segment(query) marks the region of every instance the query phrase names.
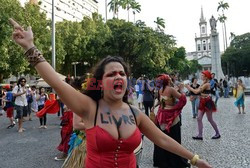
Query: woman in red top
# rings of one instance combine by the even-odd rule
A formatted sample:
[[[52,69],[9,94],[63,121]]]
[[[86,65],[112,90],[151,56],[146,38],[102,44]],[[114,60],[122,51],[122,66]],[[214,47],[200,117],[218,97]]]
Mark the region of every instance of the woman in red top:
[[[128,168],[136,168],[136,160],[133,151],[139,144],[141,140],[141,132],[146,136],[154,143],[167,150],[190,160],[195,165],[201,168],[212,168],[206,161],[199,159],[199,156],[192,153],[183,147],[171,138],[160,131],[149,118],[134,106],[130,107],[126,102],[127,96],[126,98],[127,78],[129,73],[128,69],[123,60],[119,57],[108,57],[102,60],[97,66],[93,74],[93,79],[89,81],[88,90],[86,94],[82,94],[66,83],[60,80],[56,72],[43,57],[39,50],[37,50],[33,43],[33,34],[30,26],[26,31],[16,22],[12,18],[10,21],[14,28],[13,37],[14,41],[22,47],[26,52],[25,54],[29,62],[34,66],[41,77],[55,90],[62,100],[73,112],[82,117],[84,123],[86,128],[87,146],[87,153],[85,165],[86,168],[109,168],[113,167]]]

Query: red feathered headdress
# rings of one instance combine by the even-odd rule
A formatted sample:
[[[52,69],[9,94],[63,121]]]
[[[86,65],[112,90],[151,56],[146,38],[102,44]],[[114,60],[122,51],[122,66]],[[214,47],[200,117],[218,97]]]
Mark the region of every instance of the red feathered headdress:
[[[206,75],[204,76],[207,77],[210,81],[212,79],[212,75],[210,71],[206,70],[201,72],[203,73],[202,74]]]

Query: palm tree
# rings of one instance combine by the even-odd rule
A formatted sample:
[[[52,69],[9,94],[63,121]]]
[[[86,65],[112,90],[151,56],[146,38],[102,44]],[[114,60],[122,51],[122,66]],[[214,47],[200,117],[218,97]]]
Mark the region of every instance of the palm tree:
[[[105,0],[105,19],[107,22],[107,0]]]
[[[136,13],[140,13],[141,9],[141,5],[137,2],[134,1],[131,5],[131,9],[133,10],[134,20],[134,24],[135,22],[135,15]]]
[[[163,18],[157,17],[156,21],[153,22],[156,23],[157,27],[157,31],[158,30],[162,31],[165,27],[165,20]],[[163,28],[163,29],[162,30],[162,28]]]
[[[219,15],[218,19],[220,23],[222,23],[222,28],[223,42],[224,52],[227,46],[225,44],[227,44],[227,42],[225,43],[226,40],[224,39],[226,38],[225,35],[225,30],[224,32],[225,28],[225,25],[223,23],[225,23],[225,20],[228,18],[224,15],[220,16],[222,15]]]
[[[108,6],[110,6],[109,12],[110,11],[114,12],[113,13],[113,14],[114,19],[116,15],[118,19],[118,13],[120,5],[120,1],[118,0],[111,0],[108,4]]]
[[[221,10],[222,12],[222,14],[219,18],[219,20],[224,26],[225,42],[225,46],[227,47],[227,37],[226,26],[225,22],[227,18],[224,14],[224,10],[227,10],[229,7],[229,5],[226,1],[225,3],[222,1],[221,1],[218,3],[217,12]]]

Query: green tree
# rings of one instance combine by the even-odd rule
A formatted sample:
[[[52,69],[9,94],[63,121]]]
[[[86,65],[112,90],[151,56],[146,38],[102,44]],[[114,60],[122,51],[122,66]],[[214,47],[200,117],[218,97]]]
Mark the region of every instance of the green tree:
[[[165,20],[162,18],[158,17],[157,16],[156,21],[153,22],[156,23],[157,27],[157,30],[162,31],[163,31],[163,30],[165,27]]]
[[[230,75],[231,76],[237,76],[235,77],[242,76],[248,76],[250,73],[250,66],[249,68],[250,60],[250,56],[249,58],[250,52],[250,33],[245,33],[245,34],[237,36],[236,35],[232,41],[231,41],[230,45],[227,49],[222,56],[222,64],[224,71],[230,71],[226,73]]]
[[[117,17],[118,19],[118,15],[120,4],[120,0],[112,0],[108,3],[108,7],[109,5],[110,7],[109,11],[111,12],[112,10],[113,14],[113,18]]]
[[[140,13],[141,11],[141,6],[138,2],[134,1],[133,2],[132,4],[131,2],[131,8],[133,11],[134,19],[134,24],[136,19],[135,18],[136,13]]]
[[[23,55],[23,52],[21,48],[14,44],[10,38],[11,37],[12,29],[7,20],[12,17],[17,20],[25,27],[31,25],[34,33],[35,33],[37,38],[35,40],[36,45],[44,52],[44,55],[47,59],[49,49],[49,44],[48,46],[49,38],[49,32],[47,28],[48,22],[44,13],[39,13],[39,7],[34,5],[26,4],[24,8],[21,6],[19,1],[15,0],[10,1],[8,0],[0,0],[0,13],[1,17],[0,22],[0,61],[1,59],[0,66],[0,82],[3,78],[7,78],[11,75],[17,76],[18,74],[27,73],[35,73],[34,68],[30,68],[28,63]]]

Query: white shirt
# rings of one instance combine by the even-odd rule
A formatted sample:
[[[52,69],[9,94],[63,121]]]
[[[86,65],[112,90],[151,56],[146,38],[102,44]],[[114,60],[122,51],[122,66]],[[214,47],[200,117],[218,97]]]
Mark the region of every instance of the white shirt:
[[[15,100],[15,104],[19,106],[27,106],[28,105],[27,101],[26,94],[22,94],[22,95],[16,97]],[[20,86],[18,91],[18,86],[15,86],[12,92],[13,94],[22,93],[23,93],[24,89],[23,91],[23,87]]]
[[[135,91],[138,92],[139,90],[139,85],[136,84],[135,87]]]

